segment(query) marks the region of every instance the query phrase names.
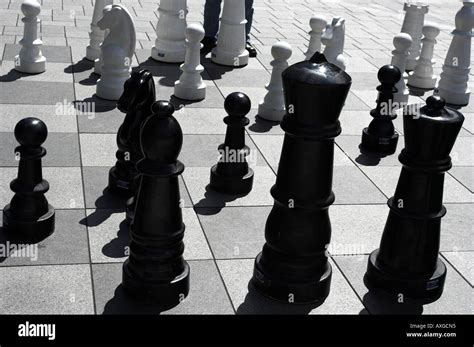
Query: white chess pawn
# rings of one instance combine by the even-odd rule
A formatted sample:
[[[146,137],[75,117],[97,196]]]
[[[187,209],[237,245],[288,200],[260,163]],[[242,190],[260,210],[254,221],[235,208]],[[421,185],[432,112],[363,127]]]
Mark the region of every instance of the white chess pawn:
[[[436,24],[428,23],[423,26],[423,30],[422,49],[414,71],[408,76],[408,86],[426,90],[430,90],[435,89],[437,78],[434,74],[433,66],[435,62],[433,61],[434,48],[436,41],[436,37],[440,34],[440,29]]]
[[[292,54],[292,49],[291,45],[285,42],[278,42],[272,46],[271,53],[274,59],[271,63],[272,67],[273,67],[270,81],[266,86],[267,91],[268,91],[263,100],[259,105],[258,116],[267,120],[280,122],[285,114],[286,113],[282,77],[282,73],[288,66],[288,60]]]
[[[98,97],[110,100],[118,100],[123,93],[125,81],[129,79],[131,75],[131,66],[136,44],[136,33],[133,20],[128,10],[122,5],[107,5],[103,11],[103,17],[99,20],[98,25],[101,30],[110,30],[101,46],[101,59],[102,63],[101,70],[101,77],[97,82],[97,86],[96,93]]]
[[[472,31],[474,24],[474,2],[472,0],[465,1],[463,6],[456,15],[455,20],[456,29],[452,33],[453,37],[444,62],[437,89],[437,94],[445,99],[447,103],[456,106],[465,106],[469,103],[470,93],[468,85],[471,57],[471,38],[473,35]]]
[[[311,59],[313,55],[317,52],[321,52],[321,38],[327,25],[327,21],[325,17],[320,15],[314,15],[310,20],[310,26],[312,30],[309,33],[310,39],[307,51],[305,54],[307,60]]]
[[[404,4],[405,15],[401,30],[402,33],[406,33],[410,35],[412,39],[412,43],[410,51],[410,55],[408,57],[406,65],[406,71],[411,71],[415,69],[417,63],[417,59],[420,53],[421,40],[422,36],[422,30],[424,22],[424,17],[429,9],[429,5],[419,1],[413,3],[409,1]]]
[[[401,33],[394,36],[393,43],[395,48],[392,52],[392,56],[391,65],[395,66],[402,72],[402,76],[395,86],[397,90],[393,98],[393,102],[398,104],[398,106],[402,107],[408,103],[409,95],[409,91],[406,87],[404,76],[404,72],[406,68],[406,64],[409,53],[410,48],[412,44],[412,39],[410,35],[406,33]]]
[[[213,49],[211,58],[213,62],[221,65],[238,67],[247,65],[249,60],[249,54],[245,47],[246,45],[246,25],[247,21],[245,18],[245,0],[224,0],[221,22],[217,42],[217,46]]]
[[[186,37],[186,44],[187,48],[185,62],[181,67],[182,73],[179,80],[175,82],[174,94],[177,98],[194,101],[204,99],[206,95],[206,85],[201,76],[204,69],[200,62],[201,56],[200,57],[201,42],[205,34],[204,28],[199,24],[190,24],[185,31]]]
[[[41,48],[43,44],[38,35],[38,26],[40,22],[38,16],[41,11],[41,5],[35,0],[25,0],[20,7],[25,17],[21,20],[24,24],[24,35],[20,42],[21,48],[19,55],[15,56],[15,70],[25,73],[35,74],[44,72],[46,69],[46,59],[42,54]]]
[[[91,31],[89,34],[90,39],[90,43],[86,50],[86,59],[93,61],[99,58],[100,54],[100,46],[104,40],[105,32],[98,27],[97,23],[102,16],[103,11],[104,7],[113,3],[113,0],[96,0],[94,7],[93,15],[90,27],[91,27]]]
[[[327,61],[339,67],[340,69],[345,70],[346,66],[345,59],[343,55],[344,46],[345,38],[345,19],[341,17],[333,17],[331,24],[328,24],[324,33],[322,36],[321,40],[325,47],[323,53]]]
[[[186,0],[161,0],[158,8],[159,18],[156,28],[157,37],[155,41],[155,45],[152,49],[151,58],[158,61],[170,63],[180,63],[184,62],[186,53],[185,36],[185,32],[187,25],[186,17],[188,12]]]

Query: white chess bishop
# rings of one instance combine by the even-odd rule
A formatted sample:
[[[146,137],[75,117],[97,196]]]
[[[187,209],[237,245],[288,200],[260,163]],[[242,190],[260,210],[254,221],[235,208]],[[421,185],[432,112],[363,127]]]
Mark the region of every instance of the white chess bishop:
[[[316,52],[321,52],[321,38],[327,25],[327,21],[325,17],[320,15],[314,15],[310,20],[310,26],[312,30],[309,33],[310,39],[307,51],[305,54],[307,60],[311,59]]]
[[[270,82],[266,85],[267,93],[265,96],[263,101],[259,103],[258,115],[259,117],[267,120],[280,122],[285,114],[286,113],[282,77],[282,72],[289,66],[288,61],[292,54],[292,49],[291,45],[285,42],[278,42],[272,46],[271,53],[274,59],[271,63],[272,67],[273,67]]]
[[[46,59],[42,54],[41,48],[43,44],[38,35],[38,28],[40,21],[38,17],[41,11],[41,5],[35,0],[24,0],[21,6],[21,10],[25,17],[21,20],[24,24],[24,35],[20,42],[21,48],[19,55],[15,56],[15,70],[25,73],[35,74],[44,72],[46,69]]]
[[[136,42],[136,33],[133,20],[128,10],[122,5],[119,4],[106,6],[103,11],[103,17],[99,20],[98,25],[101,30],[110,30],[101,47],[101,58],[102,62],[101,71],[101,77],[97,83],[96,93],[98,97],[110,100],[118,100],[123,92],[125,81],[130,78],[132,61],[135,50]]]
[[[247,21],[245,18],[245,0],[224,0],[223,8],[219,32],[217,42],[217,46],[213,49],[211,58],[214,63],[227,66],[239,67],[247,65],[249,60],[249,54],[245,47],[246,45],[246,25]]]
[[[414,71],[408,76],[408,86],[424,90],[430,90],[435,89],[437,78],[434,74],[433,66],[436,62],[433,60],[434,48],[436,41],[436,37],[439,35],[440,31],[439,27],[433,23],[426,23],[423,27],[422,49]]]
[[[321,40],[325,47],[323,53],[327,61],[339,67],[340,69],[345,70],[347,66],[343,54],[345,38],[345,19],[341,17],[334,17],[331,23],[327,25],[327,26],[322,36]]]
[[[188,12],[186,0],[161,0],[158,8],[159,18],[156,28],[157,37],[155,41],[155,45],[152,49],[151,56],[154,60],[170,63],[180,63],[184,62],[186,53],[185,36],[185,32],[187,25],[186,17]]]
[[[186,44],[187,48],[185,60],[185,63],[181,65],[182,73],[179,80],[175,82],[174,94],[176,97],[181,99],[195,101],[204,99],[206,95],[206,85],[201,76],[201,74],[204,70],[200,60],[201,59],[200,50],[202,45],[200,41],[204,38],[205,32],[201,24],[190,24],[186,30]]]
[[[424,18],[429,9],[429,5],[422,1],[414,1],[408,0],[404,5],[405,17],[402,26],[401,32],[406,33],[410,35],[412,39],[412,43],[406,65],[406,71],[411,71],[415,69],[420,52],[421,41],[422,35],[422,30],[424,23]]]
[[[100,46],[104,39],[105,35],[105,31],[101,30],[97,25],[97,21],[98,22],[102,16],[104,7],[113,4],[113,0],[95,0],[93,15],[90,27],[91,27],[91,31],[89,34],[90,42],[86,49],[86,60],[94,61],[100,57]]]
[[[474,17],[474,0],[465,1],[463,6],[457,13],[455,19],[455,29],[452,33],[452,41],[448,50],[442,70],[436,93],[445,99],[447,103],[456,106],[465,106],[469,103],[470,93],[468,86],[471,58],[471,39],[473,35]]]
[[[406,68],[406,64],[409,53],[410,48],[412,44],[412,39],[410,35],[406,33],[401,33],[394,36],[393,43],[395,48],[392,52],[392,56],[391,65],[395,66],[399,69],[402,74],[402,76],[395,86],[397,90],[393,97],[393,102],[398,104],[396,106],[402,107],[408,103],[409,95],[409,91],[406,87],[404,72]]]

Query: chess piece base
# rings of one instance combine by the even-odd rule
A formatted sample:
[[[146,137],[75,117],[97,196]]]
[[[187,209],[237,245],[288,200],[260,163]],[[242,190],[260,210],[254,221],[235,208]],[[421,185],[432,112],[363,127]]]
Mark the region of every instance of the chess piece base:
[[[262,102],[259,106],[258,112],[258,116],[263,119],[276,122],[281,122],[281,121],[286,113],[286,109],[274,109],[269,107]]]
[[[441,93],[438,89],[435,93],[435,95],[438,95],[444,98],[448,106],[454,106],[455,108],[467,106],[469,103],[470,95],[470,91],[468,90],[467,92],[463,93],[456,93],[443,89]]]
[[[90,46],[87,46],[86,50],[86,54],[85,59],[86,59],[93,62],[98,59],[99,59],[100,55],[100,49],[96,49]]]
[[[174,92],[174,96],[182,100],[197,101],[205,99],[206,95],[206,85],[207,84],[203,83],[197,88],[189,88],[183,87],[180,81],[176,81],[175,86]]]
[[[440,297],[443,291],[447,269],[445,265],[438,257],[436,268],[433,273],[429,278],[406,278],[398,277],[390,273],[386,272],[377,265],[377,258],[379,250],[377,249],[371,253],[368,263],[367,270],[364,280],[367,287],[381,289],[388,292],[398,294],[402,294],[415,299],[423,299],[429,301],[435,301]]]
[[[426,91],[431,90],[432,90],[436,87],[437,77],[429,78],[422,78],[417,76],[411,75],[410,75],[408,79],[408,84],[406,85],[410,88],[414,88]]]
[[[169,50],[159,49],[155,47],[152,48],[151,58],[155,60],[156,61],[170,63],[182,63],[185,61],[186,49],[183,45],[183,49],[177,50]]]
[[[211,61],[219,65],[234,67],[242,67],[248,65],[249,59],[249,52],[245,49],[239,56],[235,56],[234,54],[218,51],[216,47],[212,52]]]
[[[115,101],[119,100],[124,90],[124,82],[131,76],[126,76],[122,78],[116,78],[106,79],[110,81],[104,83],[103,73],[97,83],[96,95],[103,99]]]
[[[248,172],[245,176],[224,176],[220,175],[217,171],[217,165],[214,165],[211,170],[210,187],[214,190],[220,193],[226,194],[239,195],[247,194],[252,190],[254,175],[254,171],[249,167]]]
[[[286,303],[300,304],[317,303],[322,303],[329,294],[332,275],[332,267],[328,262],[326,272],[316,281],[293,283],[289,283],[286,281],[281,281],[277,278],[272,278],[271,275],[264,273],[259,266],[261,252],[256,258],[254,266],[254,271],[252,279],[252,283],[262,292],[267,296],[275,300]],[[290,299],[294,299],[294,301],[290,301]]]
[[[16,242],[35,243],[43,240],[52,234],[55,228],[55,211],[52,205],[48,205],[48,212],[36,220],[19,220],[13,215],[10,208],[10,204],[4,207],[3,216],[3,226],[7,233],[8,233],[9,239]]]
[[[371,135],[368,131],[368,128],[364,128],[362,136],[362,141],[361,146],[369,151],[373,151],[381,153],[391,154],[395,153],[397,146],[399,134],[395,132],[391,137],[387,138],[382,138]]]
[[[23,73],[32,74],[38,74],[42,73],[46,71],[46,57],[44,57],[44,56],[39,59],[35,61],[26,61],[18,56],[15,57],[15,62],[18,61],[21,63],[19,65],[15,66],[15,70]]]
[[[132,193],[130,189],[131,188],[132,180],[121,177],[116,168],[117,167],[112,167],[109,172],[108,187],[112,192],[122,196],[129,197],[130,197]]]
[[[170,282],[164,283],[153,283],[137,277],[129,269],[129,260],[127,259],[123,266],[123,273],[122,284],[126,293],[140,300],[142,300],[155,306],[170,308],[177,305],[188,295],[190,287],[189,278],[190,272],[189,265],[185,263],[184,271]]]

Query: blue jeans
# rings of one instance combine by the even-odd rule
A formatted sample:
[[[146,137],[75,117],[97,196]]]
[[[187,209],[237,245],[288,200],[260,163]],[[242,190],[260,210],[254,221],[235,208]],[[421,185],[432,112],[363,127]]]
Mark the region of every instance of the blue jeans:
[[[216,37],[219,29],[219,18],[221,10],[221,6],[222,0],[206,0],[204,12],[204,21],[205,37]],[[250,42],[250,33],[252,26],[254,10],[253,6],[254,0],[245,0],[245,5],[246,17],[247,21],[246,28],[247,41]]]

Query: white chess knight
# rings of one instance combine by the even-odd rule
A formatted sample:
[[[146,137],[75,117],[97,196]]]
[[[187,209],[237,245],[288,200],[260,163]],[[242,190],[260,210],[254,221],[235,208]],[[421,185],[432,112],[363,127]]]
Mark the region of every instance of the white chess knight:
[[[307,51],[305,54],[307,60],[311,59],[313,55],[317,52],[321,52],[321,38],[327,25],[327,21],[325,17],[320,15],[314,15],[310,20],[310,26],[312,30],[309,33],[310,39]]]
[[[186,30],[186,44],[187,48],[185,60],[185,63],[181,65],[182,73],[179,80],[175,82],[174,95],[181,99],[195,101],[204,99],[206,95],[206,85],[201,76],[201,74],[204,70],[204,68],[201,64],[200,59],[201,59],[200,50],[202,45],[200,41],[204,38],[205,32],[201,24],[190,24]]]
[[[448,50],[442,70],[436,93],[445,99],[448,104],[459,106],[465,106],[469,103],[470,93],[468,86],[471,58],[471,39],[473,35],[474,17],[474,0],[465,1],[463,6],[457,13],[455,19],[455,29],[452,33],[452,41]]]
[[[422,49],[414,71],[408,76],[408,86],[426,90],[430,90],[435,89],[437,78],[434,74],[433,66],[435,62],[433,61],[434,48],[436,41],[436,37],[439,35],[440,31],[439,27],[435,24],[431,23],[426,23],[423,27]]]
[[[187,25],[186,17],[188,12],[186,0],[161,0],[158,8],[159,18],[156,28],[157,37],[155,41],[155,45],[152,49],[151,56],[154,60],[170,63],[180,63],[184,62],[186,53],[185,36],[185,32]]]
[[[101,30],[97,25],[97,23],[103,15],[103,10],[105,6],[113,4],[113,0],[96,0],[94,7],[93,15],[90,27],[91,27],[91,32],[89,33],[90,41],[89,45],[86,49],[86,60],[94,61],[100,57],[100,46],[104,39],[105,35],[105,31]]]
[[[393,43],[395,48],[392,52],[392,56],[391,65],[395,66],[402,72],[402,76],[395,86],[397,90],[393,97],[393,102],[398,104],[398,106],[402,107],[408,103],[409,95],[409,91],[406,87],[404,73],[406,66],[407,59],[409,55],[409,51],[412,44],[412,39],[410,35],[406,33],[401,33],[394,36]]]
[[[285,114],[286,113],[282,77],[282,72],[289,66],[288,61],[292,54],[292,49],[291,45],[285,42],[278,42],[272,46],[271,53],[274,59],[271,63],[272,67],[273,67],[270,82],[266,85],[267,93],[264,98],[264,100],[260,102],[258,112],[259,117],[267,120],[280,122]]]
[[[422,30],[424,23],[424,15],[429,11],[429,6],[425,2],[419,1],[414,2],[409,0],[404,5],[405,17],[402,26],[401,32],[406,33],[410,35],[412,39],[412,43],[410,51],[410,55],[408,57],[406,65],[406,71],[411,71],[415,69],[420,52],[421,41],[422,35]]]
[[[123,6],[118,4],[106,6],[103,11],[103,17],[99,20],[98,25],[101,30],[110,30],[101,47],[102,72],[100,78],[97,83],[96,95],[99,97],[110,100],[118,100],[123,92],[125,81],[131,77],[131,71],[132,59],[135,51],[136,41],[136,33],[133,20],[128,10]]]
[[[41,11],[41,5],[35,0],[24,0],[21,6],[21,10],[25,17],[21,20],[24,24],[24,35],[20,42],[21,48],[19,55],[15,56],[15,70],[25,73],[35,74],[44,72],[46,69],[46,59],[42,54],[41,48],[43,44],[38,35],[38,28],[40,21],[38,17]]]
[[[345,19],[341,17],[334,17],[331,23],[327,25],[325,31],[322,36],[321,40],[325,47],[323,53],[327,61],[339,67],[340,69],[345,70],[346,68],[346,63],[343,54],[345,38]]]
[[[213,62],[221,65],[238,67],[247,65],[249,60],[249,53],[246,49],[246,25],[247,21],[245,18],[245,0],[224,0],[223,8],[219,32],[217,42],[217,46],[213,49],[211,58]]]

